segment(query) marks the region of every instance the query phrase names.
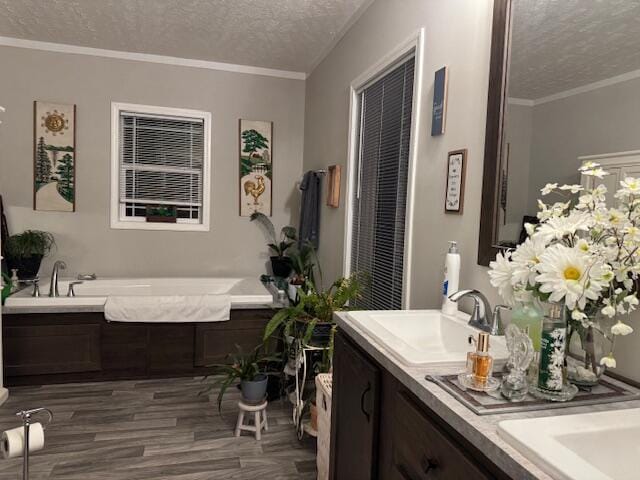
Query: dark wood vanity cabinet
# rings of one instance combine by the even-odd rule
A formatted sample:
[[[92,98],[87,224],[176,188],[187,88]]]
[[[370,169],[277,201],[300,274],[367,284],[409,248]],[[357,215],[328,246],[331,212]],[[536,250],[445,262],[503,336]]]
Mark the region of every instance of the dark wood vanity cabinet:
[[[380,370],[341,335],[337,335],[335,339],[334,362],[334,382],[332,393],[339,401],[332,401],[331,470],[341,474],[332,478],[358,479],[375,478],[376,467],[375,462],[376,457],[379,413]]]
[[[477,447],[471,444],[422,403],[394,377],[352,342],[344,333],[339,331],[335,340],[332,411],[331,452],[331,480],[464,480],[505,479],[509,478],[481,453]]]

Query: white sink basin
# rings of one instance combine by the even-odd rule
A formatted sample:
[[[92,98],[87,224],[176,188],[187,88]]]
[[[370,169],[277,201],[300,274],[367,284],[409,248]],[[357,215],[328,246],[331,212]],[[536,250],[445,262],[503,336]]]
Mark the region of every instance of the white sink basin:
[[[467,325],[468,318],[462,318],[446,316],[437,310],[410,310],[406,311],[352,311],[347,314],[356,324],[388,349],[400,361],[409,366],[426,366],[435,365],[464,367],[466,361],[467,352],[471,350],[468,340],[470,334],[477,337],[479,330]],[[491,337],[490,350],[497,364],[504,363],[508,355],[504,337]]]
[[[640,478],[637,460],[640,456],[640,408],[530,419],[501,421],[498,426],[498,434],[555,479],[570,480],[635,480]]]

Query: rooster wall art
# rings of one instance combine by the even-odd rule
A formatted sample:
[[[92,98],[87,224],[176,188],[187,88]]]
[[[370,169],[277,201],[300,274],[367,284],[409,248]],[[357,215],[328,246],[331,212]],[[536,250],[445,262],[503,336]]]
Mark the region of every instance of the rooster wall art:
[[[244,189],[245,195],[250,195],[254,197],[253,205],[259,205],[258,198],[264,193],[265,189],[265,184],[263,176],[256,176],[257,183],[250,180],[244,181]]]
[[[273,126],[272,122],[251,120],[240,120],[239,138],[240,182],[239,180],[240,216],[250,216],[255,213],[261,213],[267,216],[272,216],[272,193],[273,151],[272,136]]]

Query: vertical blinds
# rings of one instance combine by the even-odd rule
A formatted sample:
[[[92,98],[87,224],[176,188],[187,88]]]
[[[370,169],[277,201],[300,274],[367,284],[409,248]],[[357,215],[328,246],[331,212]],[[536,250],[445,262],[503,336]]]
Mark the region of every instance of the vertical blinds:
[[[401,309],[402,303],[404,266],[405,215],[407,191],[414,69],[415,59],[411,57],[364,89],[359,95],[360,117],[358,137],[359,143],[359,152],[356,170],[357,188],[354,189],[351,258],[351,271],[363,273],[369,280],[361,297],[356,303],[357,307],[367,309]]]
[[[121,112],[119,121],[120,137],[120,203],[127,205],[169,205],[179,207],[195,207],[201,211],[203,192],[204,146],[204,121],[200,119],[152,115],[130,112]]]

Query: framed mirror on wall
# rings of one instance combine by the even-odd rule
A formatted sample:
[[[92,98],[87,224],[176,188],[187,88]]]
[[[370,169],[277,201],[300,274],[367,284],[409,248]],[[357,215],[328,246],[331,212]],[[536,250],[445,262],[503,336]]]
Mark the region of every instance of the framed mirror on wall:
[[[563,0],[495,0],[494,7],[486,131],[484,168],[478,263],[487,266],[501,248],[513,248],[526,238],[523,228],[524,222],[535,222],[541,188],[547,183],[571,184],[582,183],[577,169],[586,158],[605,159],[603,166],[608,162],[617,169],[622,161],[626,172],[640,172],[640,38],[640,2],[633,0]]]

